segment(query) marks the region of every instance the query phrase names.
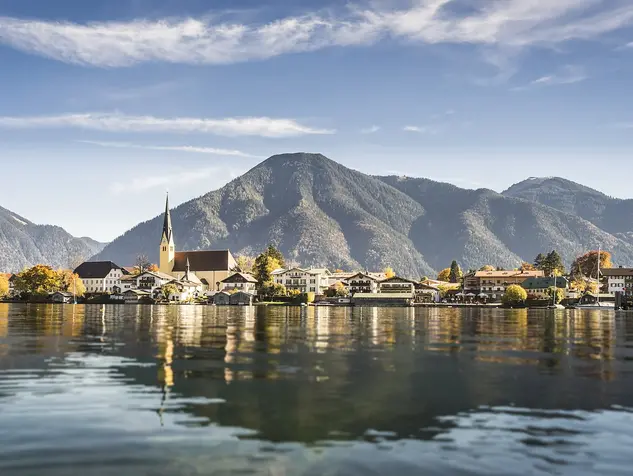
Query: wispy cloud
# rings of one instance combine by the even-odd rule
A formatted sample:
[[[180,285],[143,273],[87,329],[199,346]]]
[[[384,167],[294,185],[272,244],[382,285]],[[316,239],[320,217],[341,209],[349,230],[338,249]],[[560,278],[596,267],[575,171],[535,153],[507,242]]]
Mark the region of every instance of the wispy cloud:
[[[381,127],[376,125],[374,125],[372,126],[367,128],[361,129],[360,133],[361,132],[363,134],[372,134],[377,132],[380,131]]]
[[[403,131],[408,132],[424,134],[429,134],[434,135],[438,133],[439,129],[435,126],[422,126],[408,125],[403,127]]]
[[[116,182],[111,184],[110,189],[110,193],[114,195],[129,194],[139,194],[148,190],[160,187],[167,188],[175,188],[195,182],[208,179],[221,174],[231,179],[235,178],[237,174],[232,170],[222,167],[210,167],[206,168],[191,170],[177,170],[169,174],[141,176],[135,178],[128,182]]]
[[[230,156],[248,158],[264,158],[261,156],[253,155],[237,150],[190,146],[185,145],[181,146],[171,146],[147,145],[124,142],[96,141],[85,140],[76,141],[78,142],[102,147],[151,150],[158,151],[170,151],[192,153],[205,154],[223,156]]]
[[[206,133],[227,136],[258,136],[270,138],[280,138],[316,134],[334,134],[335,130],[319,129],[303,125],[292,119],[279,119],[264,117],[246,117],[214,119],[210,118],[193,118],[189,117],[163,118],[151,116],[132,116],[115,113],[86,113],[82,114],[70,114],[50,116],[0,117],[0,128],[76,128],[114,132],[165,132],[182,133],[191,132]]]
[[[539,87],[574,84],[584,81],[589,78],[583,67],[572,65],[567,65],[562,67],[559,72],[540,77],[532,81],[528,85],[512,88],[516,91],[520,91]]]
[[[221,22],[220,16],[122,22],[71,23],[0,17],[0,42],[17,49],[70,63],[103,67],[122,67],[150,61],[195,64],[222,64],[265,59],[285,54],[319,50],[327,47],[371,45],[390,37],[425,44],[451,43],[481,45],[492,48],[516,51],[529,46],[554,46],[569,40],[589,40],[631,25],[633,21],[633,3],[628,0],[512,0],[469,3],[474,8],[457,10],[449,8],[456,3],[452,0],[410,0],[406,9],[398,0],[385,0],[373,3],[371,8],[359,4],[329,12],[310,12],[300,16],[284,17],[268,23]]]

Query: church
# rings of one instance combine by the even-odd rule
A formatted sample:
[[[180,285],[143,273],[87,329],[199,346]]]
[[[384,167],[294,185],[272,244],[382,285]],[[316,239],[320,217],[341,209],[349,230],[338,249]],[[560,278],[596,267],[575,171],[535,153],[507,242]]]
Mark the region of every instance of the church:
[[[159,271],[180,280],[186,276],[189,281],[195,276],[211,291],[218,291],[222,281],[232,274],[237,265],[236,261],[229,250],[187,251],[176,251],[176,247],[173,232],[171,216],[169,205],[169,199],[167,196],[166,203],[160,249]]]

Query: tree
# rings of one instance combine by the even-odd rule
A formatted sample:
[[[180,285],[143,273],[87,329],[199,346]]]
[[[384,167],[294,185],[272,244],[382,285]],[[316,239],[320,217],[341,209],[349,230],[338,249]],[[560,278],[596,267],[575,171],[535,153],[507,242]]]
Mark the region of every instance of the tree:
[[[255,258],[247,255],[238,255],[236,258],[237,267],[237,271],[245,273],[252,274],[254,271],[255,262]]]
[[[524,302],[527,298],[527,293],[525,289],[518,285],[511,285],[506,288],[505,293],[503,297],[503,302],[506,304],[520,304]]]
[[[598,269],[598,251],[591,251],[577,258],[573,263],[571,269],[571,275],[575,277],[596,277]],[[600,269],[612,268],[611,254],[606,251],[600,251],[600,255],[599,259],[600,263]]]
[[[490,265],[484,265],[478,270],[481,271],[495,271],[496,269],[494,266]]]
[[[2,298],[6,297],[9,293],[9,281],[6,275],[2,274],[0,274],[0,298]]]
[[[348,291],[345,287],[342,282],[337,282],[332,286],[325,291],[325,295],[328,297],[345,297],[349,295]]]
[[[60,291],[73,293],[77,296],[83,296],[86,291],[85,285],[79,276],[70,270],[62,270],[64,269],[56,271],[59,277],[60,283]]]
[[[554,287],[553,286],[548,289],[549,293],[550,299],[553,299],[555,295],[555,304],[559,304],[565,297],[565,292],[562,288]]]
[[[255,259],[253,273],[254,271],[254,276],[258,281],[260,286],[273,280],[271,274],[275,269],[283,268],[285,265],[285,261],[283,256],[279,250],[270,245],[266,250]]]
[[[387,267],[384,269],[384,273],[387,279],[397,276],[396,275],[394,271],[391,267]]]
[[[437,279],[438,281],[449,282],[450,278],[450,272],[451,272],[450,268],[445,268],[447,269],[444,269],[438,274]]]
[[[266,282],[261,286],[260,290],[262,295],[266,297],[278,297],[287,295],[287,291],[285,286],[281,284],[272,282]]]
[[[522,272],[529,271],[535,271],[536,269],[536,267],[530,263],[524,262],[521,265],[520,269]]]
[[[449,276],[449,281],[452,283],[459,283],[463,276],[463,273],[460,267],[457,262],[458,261],[453,260],[450,267]]]
[[[544,255],[541,253],[539,253],[536,257],[534,261],[534,267],[538,270],[542,270],[543,268],[544,263],[546,259],[545,255]]]
[[[59,274],[49,266],[41,265],[37,265],[19,273],[16,277],[14,284],[17,293],[29,295],[47,295],[53,292],[59,291],[61,287],[61,282]]]
[[[161,293],[162,297],[166,300],[169,300],[170,296],[173,295],[178,294],[179,290],[175,283],[167,283],[161,287]]]
[[[276,248],[273,245],[269,245],[267,249],[264,254],[265,254],[277,260],[281,268],[285,268],[286,264],[284,256],[281,252],[281,251]]]
[[[155,264],[150,264],[148,268],[147,267],[147,271],[157,273],[155,272],[159,272],[159,267]]]
[[[143,273],[149,270],[149,269],[152,265],[147,256],[142,254],[143,255],[138,255],[135,262],[134,270],[134,274],[138,275]]]

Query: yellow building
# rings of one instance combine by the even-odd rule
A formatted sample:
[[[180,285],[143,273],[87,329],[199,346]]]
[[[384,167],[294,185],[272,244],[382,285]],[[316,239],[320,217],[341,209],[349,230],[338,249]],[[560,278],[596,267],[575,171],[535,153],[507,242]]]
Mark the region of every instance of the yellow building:
[[[187,251],[176,251],[168,198],[167,197],[164,217],[164,221],[160,247],[159,271],[168,274],[179,280],[183,278],[187,272],[192,273],[210,290],[218,290],[221,282],[229,276],[237,265],[236,261],[229,250]]]

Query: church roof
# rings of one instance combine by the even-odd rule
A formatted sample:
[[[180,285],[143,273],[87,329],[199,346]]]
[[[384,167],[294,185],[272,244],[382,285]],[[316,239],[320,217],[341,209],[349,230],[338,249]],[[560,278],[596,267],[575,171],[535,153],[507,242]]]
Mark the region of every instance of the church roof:
[[[196,251],[176,252],[174,262],[173,272],[185,272],[187,269],[187,260],[189,260],[190,266],[190,271],[195,272],[228,271],[231,267],[232,257],[229,250],[212,250],[208,251]]]
[[[168,242],[171,242],[173,230],[172,227],[171,216],[169,206],[169,199],[168,195],[166,199],[165,210],[163,228],[163,232],[162,236],[166,237]]]

